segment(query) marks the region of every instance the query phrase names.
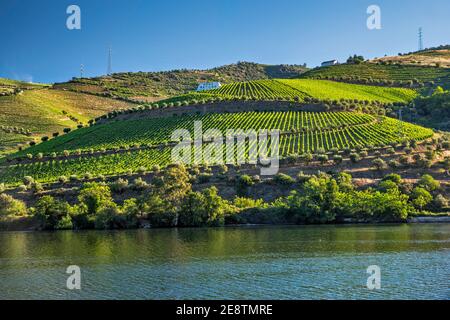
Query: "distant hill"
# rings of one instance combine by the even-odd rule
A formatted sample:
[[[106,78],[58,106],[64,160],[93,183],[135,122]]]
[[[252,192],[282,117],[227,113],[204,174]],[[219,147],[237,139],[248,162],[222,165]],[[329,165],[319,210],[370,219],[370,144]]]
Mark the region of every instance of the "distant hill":
[[[321,79],[355,83],[388,86],[413,87],[421,87],[428,84],[439,85],[447,88],[450,87],[450,68],[445,68],[433,66],[412,65],[396,63],[389,63],[385,61],[380,61],[379,63],[365,62],[358,64],[344,64],[332,66],[316,68],[308,71],[301,75],[301,78],[317,79]]]
[[[19,93],[19,92],[24,90],[41,89],[49,85],[31,83],[20,81],[3,78],[0,78],[0,96],[10,95]]]
[[[450,68],[450,46],[442,47],[443,48],[447,48],[438,50],[432,49],[428,49],[421,51],[405,54],[400,54],[397,56],[386,57],[374,59],[370,62],[381,63],[392,63],[406,65],[434,66],[446,68]]]
[[[296,65],[268,65],[246,62],[239,62],[237,63],[207,70],[177,70],[162,72],[140,72],[118,73],[108,76],[81,79],[77,78],[65,83],[54,84],[54,88],[93,94],[107,97],[118,98],[143,102],[152,102],[177,95],[183,94],[196,89],[199,83],[203,82],[218,81],[226,83],[276,78],[291,78],[298,77],[308,69],[304,66]]]

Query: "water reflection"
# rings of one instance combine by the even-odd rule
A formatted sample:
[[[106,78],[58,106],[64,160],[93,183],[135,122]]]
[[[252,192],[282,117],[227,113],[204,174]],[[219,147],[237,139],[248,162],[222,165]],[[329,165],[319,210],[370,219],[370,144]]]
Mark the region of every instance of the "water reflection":
[[[205,229],[165,229],[159,230],[56,232],[6,232],[0,234],[0,298],[83,298],[172,299],[176,298],[197,299],[203,298],[258,299],[293,299],[316,298],[324,299],[347,298],[449,298],[450,225],[445,224],[424,225],[346,226],[268,227]],[[82,290],[78,292],[68,291],[65,287],[65,268],[73,263],[82,267],[83,279]],[[364,287],[367,277],[365,270],[371,263],[382,266],[383,286],[379,292],[370,292]]]

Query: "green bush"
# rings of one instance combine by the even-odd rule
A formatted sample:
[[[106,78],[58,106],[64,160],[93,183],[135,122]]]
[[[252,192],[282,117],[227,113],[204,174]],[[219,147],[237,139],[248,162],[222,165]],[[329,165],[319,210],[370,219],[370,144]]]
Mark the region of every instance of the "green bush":
[[[14,199],[12,196],[2,193],[0,195],[0,218],[4,218],[16,216],[23,216],[27,214],[27,208],[24,202],[19,200]]]
[[[273,179],[274,182],[278,184],[285,185],[291,185],[295,183],[295,179],[294,179],[290,176],[282,173],[278,173]]]

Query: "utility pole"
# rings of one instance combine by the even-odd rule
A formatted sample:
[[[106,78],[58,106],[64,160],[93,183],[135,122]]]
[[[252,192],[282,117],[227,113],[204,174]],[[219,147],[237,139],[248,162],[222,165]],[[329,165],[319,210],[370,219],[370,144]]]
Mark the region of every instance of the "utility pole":
[[[112,73],[112,50],[110,45],[108,55],[108,62],[107,75],[111,75]]]

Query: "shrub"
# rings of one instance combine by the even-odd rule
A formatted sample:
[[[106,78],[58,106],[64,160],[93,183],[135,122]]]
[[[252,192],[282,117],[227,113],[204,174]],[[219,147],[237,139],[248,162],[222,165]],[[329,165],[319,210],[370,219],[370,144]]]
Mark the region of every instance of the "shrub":
[[[111,183],[110,184],[110,190],[116,193],[123,193],[128,187],[129,182],[125,179],[120,178],[115,181]]]
[[[389,160],[388,162],[388,166],[393,169],[396,169],[400,167],[401,165],[399,164],[401,163],[396,160]]]
[[[31,191],[36,194],[36,193],[40,193],[40,192],[44,191],[44,189],[41,183],[37,182],[33,182],[30,187]]]
[[[362,151],[360,151],[359,154],[361,158],[366,158],[368,156],[368,152],[364,150]]]
[[[396,151],[395,150],[392,146],[390,149],[389,147],[386,151],[387,154],[391,155],[395,154]]]
[[[68,182],[70,180],[65,176],[60,176],[58,179],[58,181],[62,184],[64,184]]]
[[[378,185],[378,189],[382,192],[392,192],[396,190],[398,190],[398,184],[391,180],[382,180]]]
[[[301,171],[297,174],[297,182],[302,184],[303,183],[309,180],[310,178],[310,176],[303,173],[305,172]]]
[[[409,165],[410,158],[408,156],[404,155],[403,155],[399,157],[399,161],[402,165],[406,166]]]
[[[437,182],[431,175],[426,174],[421,177],[421,178],[418,182],[418,184],[419,186],[424,188],[429,191],[434,191],[440,188],[440,184],[438,180]]]
[[[202,184],[207,183],[211,180],[212,176],[212,174],[208,173],[202,173],[200,174],[199,174],[197,179],[198,181],[198,183]]]
[[[439,194],[438,194],[433,201],[433,207],[437,210],[441,210],[447,207],[448,207],[448,201],[443,195]]]
[[[383,177],[382,181],[391,181],[398,185],[399,184],[403,181],[402,180],[401,175],[392,173],[393,174],[388,174]]]
[[[352,163],[356,163],[360,161],[361,159],[360,155],[357,153],[351,153],[350,155],[350,159]]]
[[[25,203],[19,200],[14,199],[12,196],[5,194],[1,193],[0,196],[0,218],[4,217],[19,216],[23,216],[27,214],[27,209]]]
[[[131,187],[135,190],[140,191],[147,189],[149,186],[147,182],[140,177],[135,179]]]
[[[0,194],[4,192],[5,192],[6,188],[4,184],[5,183],[0,183]]]
[[[329,161],[328,155],[324,154],[319,154],[317,157],[317,159],[322,165]]]
[[[244,195],[246,194],[249,187],[254,185],[254,183],[251,177],[247,175],[243,175],[239,177],[236,182],[236,191],[238,195]]]
[[[25,186],[30,186],[35,181],[33,177],[29,176],[25,176],[23,179],[23,182]]]
[[[386,169],[387,167],[387,165],[385,161],[379,158],[372,160],[372,166],[377,170],[381,171]]]
[[[337,155],[337,154],[333,156],[333,160],[335,164],[341,164],[343,160],[343,157],[339,155]]]
[[[295,183],[295,180],[290,176],[282,173],[278,173],[274,178],[273,181],[278,184],[285,185],[290,185]]]
[[[301,161],[307,164],[309,164],[313,159],[313,155],[310,153],[305,153],[300,156]]]

